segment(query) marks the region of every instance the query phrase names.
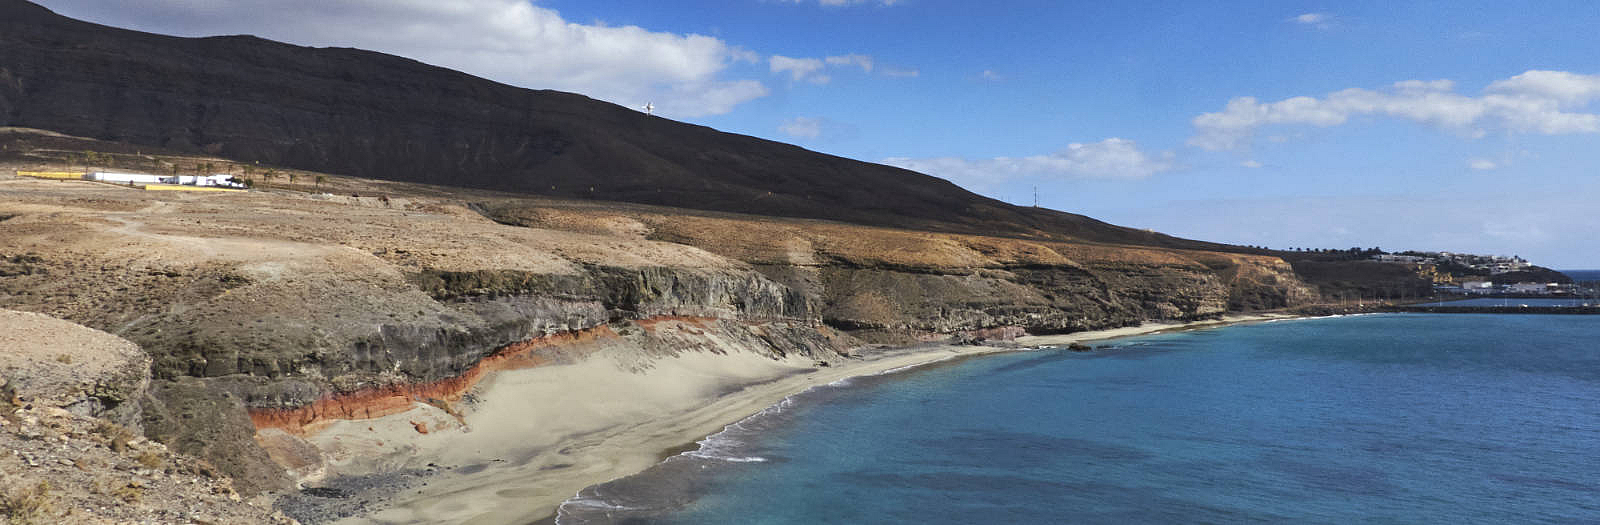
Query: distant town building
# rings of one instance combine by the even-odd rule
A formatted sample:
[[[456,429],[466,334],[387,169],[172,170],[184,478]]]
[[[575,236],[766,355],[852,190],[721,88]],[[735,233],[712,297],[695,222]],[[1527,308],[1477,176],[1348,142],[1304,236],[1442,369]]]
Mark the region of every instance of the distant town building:
[[[1507,291],[1511,293],[1530,294],[1545,294],[1549,293],[1550,287],[1556,283],[1520,282],[1507,286]]]
[[[163,184],[208,187],[239,188],[244,188],[243,184],[238,183],[233,175],[225,174],[215,174],[204,176],[178,175],[158,175],[135,173],[94,172],[85,177],[90,180],[120,184]]]
[[[1413,264],[1428,263],[1434,262],[1434,259],[1428,257],[1411,255],[1383,254],[1377,254],[1371,259],[1382,262],[1407,263]]]

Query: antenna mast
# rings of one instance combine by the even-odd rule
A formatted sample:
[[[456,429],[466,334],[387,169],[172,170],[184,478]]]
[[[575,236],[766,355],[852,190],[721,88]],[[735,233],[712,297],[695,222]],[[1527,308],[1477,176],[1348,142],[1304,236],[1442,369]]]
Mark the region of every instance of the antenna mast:
[[[644,111],[648,114],[653,114],[654,107],[652,102],[647,102],[647,104],[643,107]]]
[[[1039,206],[1038,195],[1038,190],[1037,185],[1033,185],[1033,196],[1034,198],[1033,207],[1037,208]]]

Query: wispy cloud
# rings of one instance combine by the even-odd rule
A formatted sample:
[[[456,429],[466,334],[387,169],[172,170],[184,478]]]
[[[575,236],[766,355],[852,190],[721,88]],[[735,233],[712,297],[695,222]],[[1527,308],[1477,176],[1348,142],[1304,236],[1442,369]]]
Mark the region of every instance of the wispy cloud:
[[[874,61],[872,57],[858,54],[849,54],[838,56],[828,56],[824,60],[827,64],[835,66],[855,66],[860,68],[863,72],[872,73],[874,66]]]
[[[1295,23],[1320,29],[1328,29],[1332,27],[1334,22],[1334,18],[1331,14],[1319,12],[1302,13],[1290,18],[1289,21]]]
[[[776,55],[769,58],[769,68],[773,74],[788,73],[793,81],[807,81],[820,84],[829,82],[831,77],[822,73],[825,67],[824,60],[813,58],[796,58]]]
[[[884,76],[893,77],[915,77],[920,74],[916,69],[880,68],[872,56],[854,53],[820,58],[800,58],[775,55],[768,59],[770,71],[775,74],[788,74],[791,81],[798,82],[804,81],[816,84],[827,84],[833,79],[829,71],[841,68],[854,68],[868,74],[876,72]]]
[[[1001,74],[992,70],[988,70],[986,69],[979,74],[979,78],[983,80],[994,82],[1002,81],[1006,78]]]
[[[814,139],[819,137],[823,131],[823,123],[822,119],[810,117],[796,117],[785,122],[779,126],[779,131],[794,138]]]
[[[901,4],[905,0],[815,0],[819,5],[831,7],[839,7],[866,4],[873,4],[887,7]],[[781,0],[786,2],[799,4],[804,3],[808,3],[812,0]]]
[[[1600,115],[1581,111],[1600,96],[1600,75],[1586,75],[1560,71],[1530,71],[1491,83],[1479,97],[1455,94],[1453,81],[1445,80],[1399,82],[1382,91],[1353,88],[1332,93],[1321,98],[1299,96],[1265,104],[1250,96],[1231,99],[1222,111],[1202,114],[1192,119],[1197,134],[1188,140],[1189,144],[1211,150],[1237,149],[1248,145],[1257,128],[1274,125],[1308,125],[1322,127],[1342,125],[1357,116],[1377,116],[1410,120],[1469,136],[1481,136],[1491,131],[1553,135],[1591,133],[1600,133]]]
[[[884,163],[944,178],[967,188],[982,191],[1011,180],[1034,177],[1045,178],[1107,178],[1140,179],[1175,168],[1174,154],[1170,152],[1151,154],[1141,151],[1133,140],[1110,138],[1098,142],[1088,143],[1074,143],[1055,153],[1022,157],[999,157],[984,159],[966,159],[954,157],[922,158],[895,157],[884,159]]]

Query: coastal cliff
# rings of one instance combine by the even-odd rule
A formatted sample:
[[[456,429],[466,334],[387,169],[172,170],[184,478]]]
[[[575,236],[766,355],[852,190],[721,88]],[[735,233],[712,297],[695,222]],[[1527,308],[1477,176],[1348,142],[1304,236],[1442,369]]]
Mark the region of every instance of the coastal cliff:
[[[310,482],[420,468],[417,459],[451,454],[438,441],[498,423],[473,414],[507,399],[478,397],[500,378],[557,376],[581,368],[617,386],[598,423],[542,433],[548,440],[495,451],[529,456],[605,426],[639,425],[656,414],[617,406],[650,401],[643,392],[734,390],[893,354],[892,344],[969,343],[1221,316],[1224,312],[1293,307],[1313,300],[1314,293],[1282,259],[1232,247],[1111,225],[1081,215],[1005,204],[929,176],[663,119],[569,93],[520,89],[398,57],[352,49],[312,49],[243,36],[190,39],[140,33],[71,20],[20,0],[0,1],[0,164],[9,170],[126,169],[156,173],[219,168],[254,178],[255,191],[206,195],[152,192],[80,181],[0,180],[0,307],[50,315],[121,336],[148,355],[150,383],[135,402],[120,401],[149,437],[215,465],[244,494],[289,490]],[[660,386],[660,368],[696,377],[692,384]],[[703,396],[662,400],[663,410],[689,411]],[[588,386],[556,377],[550,385]]]
[[[258,192],[213,196],[161,195],[102,185],[8,180],[0,220],[0,299],[7,308],[45,313],[118,334],[150,354],[153,381],[141,405],[145,433],[183,452],[204,458],[236,478],[242,493],[274,490],[344,472],[305,443],[330,422],[374,420],[416,409],[470,413],[478,386],[499,372],[601,361],[613,363],[619,374],[639,374],[686,355],[749,354],[783,365],[787,374],[878,352],[872,343],[994,339],[1132,325],[1144,321],[1212,318],[1226,311],[1292,305],[1308,300],[1307,290],[1280,259],[1224,253],[1016,239],[645,207],[597,206],[579,201],[531,200],[501,195],[463,202],[436,188],[387,185],[384,200],[288,192]]]

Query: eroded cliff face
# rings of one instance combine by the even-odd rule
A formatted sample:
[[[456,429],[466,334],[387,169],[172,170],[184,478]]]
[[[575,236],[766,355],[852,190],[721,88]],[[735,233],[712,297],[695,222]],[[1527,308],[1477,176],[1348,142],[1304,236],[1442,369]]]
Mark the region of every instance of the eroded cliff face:
[[[613,230],[623,223],[633,235],[689,245],[748,263],[757,271],[816,305],[814,318],[873,342],[902,342],[959,336],[988,338],[1025,333],[1048,334],[1132,325],[1151,320],[1191,320],[1215,317],[1229,311],[1281,308],[1311,301],[1314,293],[1294,275],[1293,268],[1277,258],[1213,252],[936,233],[813,222],[774,222],[739,216],[671,215],[641,211],[626,212],[506,203],[485,204],[474,208],[504,224],[592,231]]]
[[[778,358],[798,355],[816,363],[834,360],[857,343],[817,324],[804,297],[751,271],[670,267],[624,268],[590,265],[571,275],[510,270],[420,271],[405,276],[412,289],[392,294],[412,300],[362,305],[364,321],[345,323],[346,314],[325,317],[273,312],[270,344],[251,343],[249,327],[185,324],[180,317],[158,316],[139,322],[141,344],[158,350],[157,374],[169,382],[155,389],[146,425],[156,435],[215,461],[224,468],[254,480],[265,480],[259,488],[276,488],[293,479],[267,472],[279,461],[253,448],[245,437],[271,427],[297,434],[331,421],[377,418],[411,410],[418,402],[455,410],[457,402],[484,378],[503,370],[575,363],[604,348],[636,360],[637,368],[683,351],[724,351],[730,346]],[[193,418],[207,417],[202,433],[215,439],[194,439]],[[188,327],[180,337],[161,337],[175,326]],[[328,305],[299,304],[306,312],[322,310]],[[301,328],[287,336],[277,332],[286,324]],[[236,293],[274,294],[246,286]],[[372,314],[392,319],[371,323]],[[658,329],[671,320],[675,329]]]

